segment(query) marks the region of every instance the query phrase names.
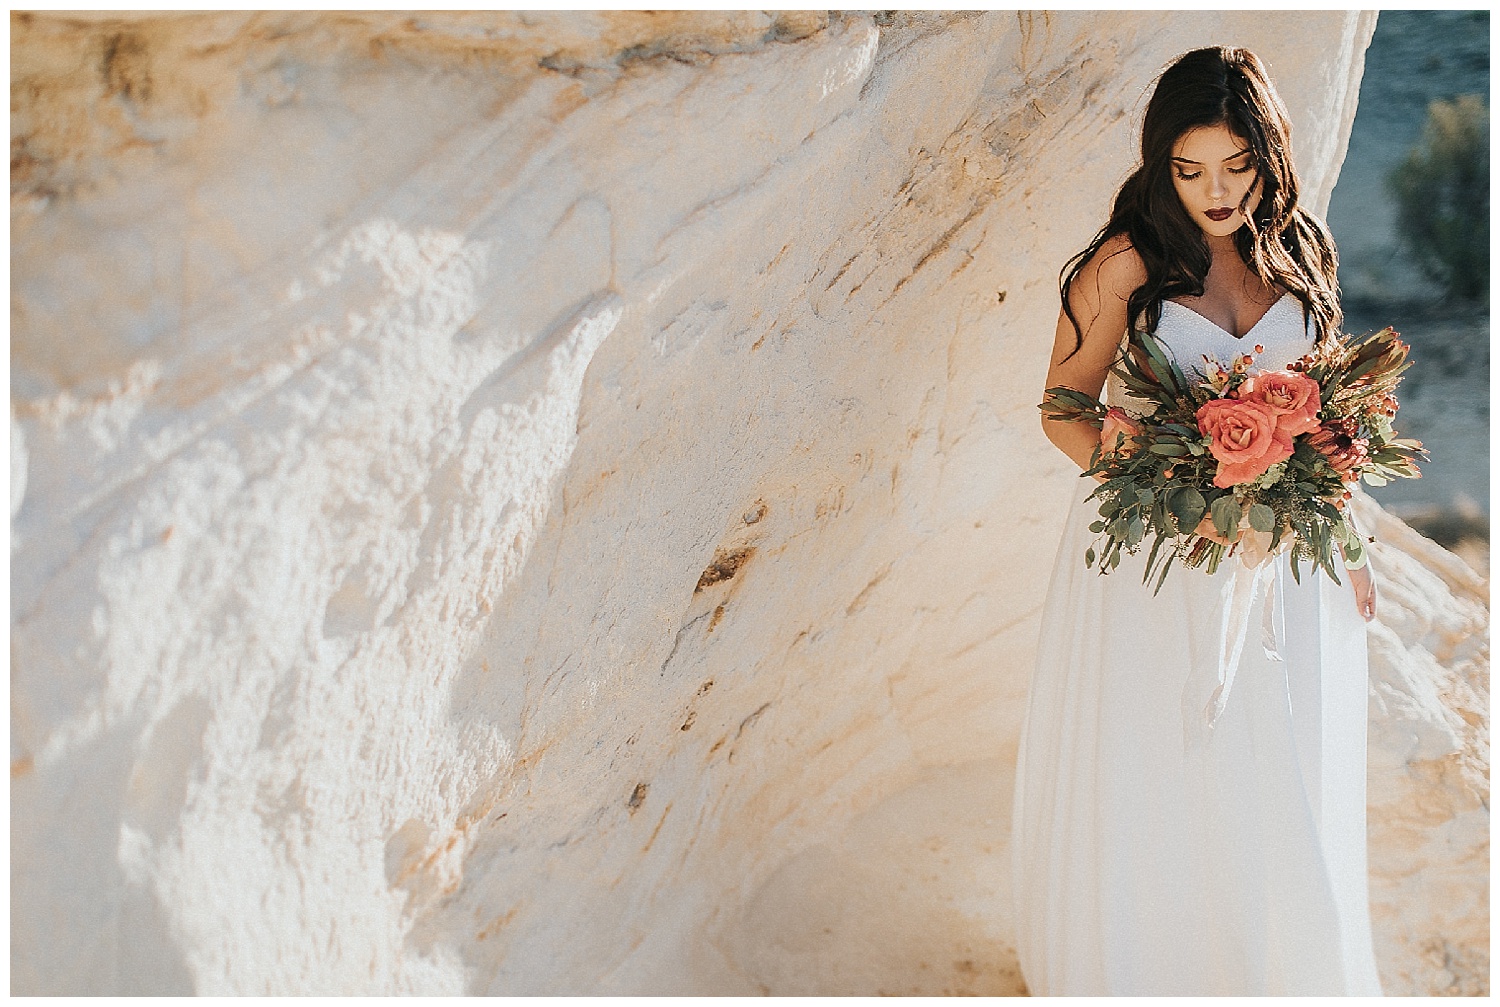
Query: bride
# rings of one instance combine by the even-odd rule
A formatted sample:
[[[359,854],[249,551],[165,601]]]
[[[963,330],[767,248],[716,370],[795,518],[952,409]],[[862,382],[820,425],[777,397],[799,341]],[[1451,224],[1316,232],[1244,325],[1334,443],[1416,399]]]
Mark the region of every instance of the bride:
[[[1180,568],[1154,596],[1135,556],[1104,577],[1083,565],[1097,503],[1085,500],[1095,483],[1080,478],[1049,586],[1019,756],[1014,804],[1013,859],[1020,964],[1033,995],[1379,995],[1369,922],[1365,844],[1366,653],[1363,621],[1374,616],[1377,589],[1369,566],[1348,571],[1341,586],[1323,574],[1291,575],[1283,553],[1254,601],[1248,642],[1229,616],[1237,559],[1212,574]],[[1257,369],[1282,369],[1339,325],[1335,249],[1324,224],[1299,204],[1286,112],[1256,56],[1242,48],[1216,47],[1188,52],[1162,73],[1144,116],[1140,165],[1121,187],[1107,224],[1063,272],[1061,309],[1047,381],[1098,396],[1133,323],[1156,334],[1184,368],[1254,350]],[[1043,420],[1048,439],[1087,469],[1101,433],[1087,423]],[[1129,412],[1133,401],[1111,377],[1106,399]],[[1198,534],[1218,537],[1207,517]]]

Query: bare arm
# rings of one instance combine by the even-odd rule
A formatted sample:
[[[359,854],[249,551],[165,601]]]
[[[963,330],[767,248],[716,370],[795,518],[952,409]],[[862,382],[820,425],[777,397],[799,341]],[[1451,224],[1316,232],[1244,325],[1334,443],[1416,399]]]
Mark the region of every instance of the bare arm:
[[[1128,298],[1146,278],[1144,264],[1125,238],[1116,236],[1105,243],[1076,275],[1068,296],[1082,331],[1082,346],[1073,352],[1078,343],[1075,329],[1065,313],[1060,310],[1045,388],[1063,386],[1098,397],[1128,326]],[[1099,431],[1088,423],[1043,417],[1043,431],[1051,442],[1084,470],[1089,466],[1091,455],[1099,443]]]
[[[1357,566],[1346,570],[1355,596],[1356,607],[1362,617],[1368,622],[1374,619],[1378,594],[1375,573],[1370,564],[1368,546],[1363,551],[1362,562]],[[1356,535],[1363,536],[1363,532],[1359,529],[1351,508],[1345,506],[1344,513],[1347,521]]]

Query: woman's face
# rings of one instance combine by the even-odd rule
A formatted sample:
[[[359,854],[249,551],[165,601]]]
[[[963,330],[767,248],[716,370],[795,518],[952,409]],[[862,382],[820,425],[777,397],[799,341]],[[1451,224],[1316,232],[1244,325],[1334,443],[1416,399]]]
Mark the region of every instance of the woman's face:
[[[1172,152],[1172,176],[1175,189],[1185,209],[1197,225],[1208,235],[1219,237],[1231,235],[1245,224],[1245,214],[1253,213],[1259,202],[1261,188],[1253,154],[1246,143],[1232,133],[1226,124],[1191,129],[1176,140]]]

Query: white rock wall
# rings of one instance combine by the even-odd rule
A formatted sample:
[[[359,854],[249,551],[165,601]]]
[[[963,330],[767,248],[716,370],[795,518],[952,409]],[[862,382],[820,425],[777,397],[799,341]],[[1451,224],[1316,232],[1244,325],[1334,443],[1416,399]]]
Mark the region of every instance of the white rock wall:
[[[1215,41],[1245,43],[1266,58],[1295,119],[1298,161],[1315,203],[1325,206],[1348,132],[1371,16],[1337,13],[812,14],[808,13],[13,15],[12,26],[12,983],[15,992],[1017,993],[1005,878],[1009,783],[1040,598],[1072,476],[1035,421],[1061,262],[1090,236],[1125,170],[1148,82],[1179,51]],[[1392,533],[1372,705],[1372,864],[1388,993],[1484,984],[1487,609],[1439,549]]]
[[[1413,996],[1488,995],[1489,955],[1489,583],[1460,560],[1367,501],[1359,517],[1378,539],[1371,552],[1380,576],[1380,619],[1370,629],[1371,677],[1369,787],[1371,900],[1377,952],[1387,993]]]

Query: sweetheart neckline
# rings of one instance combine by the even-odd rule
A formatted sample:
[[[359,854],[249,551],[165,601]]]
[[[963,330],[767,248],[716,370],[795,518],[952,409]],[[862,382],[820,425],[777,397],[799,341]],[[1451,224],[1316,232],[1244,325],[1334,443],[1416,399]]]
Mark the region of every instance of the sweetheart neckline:
[[[1164,299],[1163,304],[1171,304],[1184,310],[1224,334],[1237,341],[1243,341],[1260,326],[1271,313],[1288,297],[1292,296],[1291,292],[1287,291],[1267,308],[1251,327],[1240,336],[1236,336],[1231,332],[1195,310],[1179,302],[1169,299]]]

